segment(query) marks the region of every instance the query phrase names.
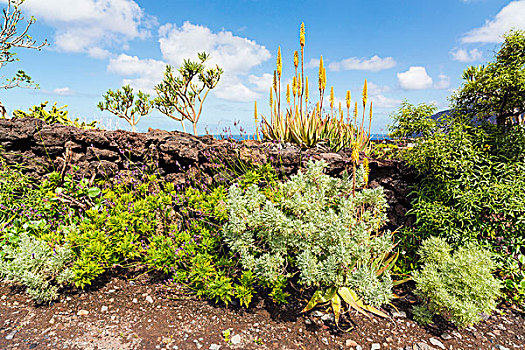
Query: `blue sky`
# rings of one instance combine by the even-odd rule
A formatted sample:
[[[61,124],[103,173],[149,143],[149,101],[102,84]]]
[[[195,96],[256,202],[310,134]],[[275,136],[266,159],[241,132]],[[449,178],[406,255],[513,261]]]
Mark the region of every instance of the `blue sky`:
[[[220,133],[224,127],[232,127],[235,120],[249,131],[253,131],[253,104],[257,99],[260,113],[268,115],[269,88],[279,45],[283,54],[283,79],[291,80],[293,65],[293,51],[299,48],[298,38],[300,24],[304,21],[306,27],[305,72],[310,78],[310,91],[316,90],[318,59],[322,53],[327,71],[327,86],[334,86],[336,97],[342,101],[348,88],[356,98],[360,95],[364,78],[368,79],[370,99],[374,102],[373,132],[384,133],[391,114],[404,98],[413,103],[427,102],[436,104],[439,109],[446,109],[450,94],[461,85],[461,74],[466,67],[485,63],[492,59],[501,42],[502,34],[513,27],[525,29],[525,1],[479,0],[454,0],[426,1],[416,0],[276,1],[251,0],[237,1],[100,0],[26,0],[22,7],[24,14],[36,16],[38,22],[30,28],[30,34],[37,40],[47,39],[51,44],[39,52],[32,50],[17,50],[20,61],[3,67],[1,75],[8,77],[19,69],[24,69],[40,86],[40,90],[14,89],[1,91],[0,98],[9,111],[28,108],[43,101],[67,106],[71,116],[86,120],[99,119],[105,127],[130,129],[126,122],[96,108],[107,89],[116,89],[128,83],[134,87],[154,94],[152,87],[160,81],[166,64],[177,66],[186,58],[196,58],[196,53],[204,50],[211,53],[213,62],[222,66],[225,72],[218,86],[208,97],[198,129],[201,134],[206,129],[213,133]],[[150,127],[171,130],[179,129],[181,125],[155,111],[137,124],[138,131],[145,131]]]

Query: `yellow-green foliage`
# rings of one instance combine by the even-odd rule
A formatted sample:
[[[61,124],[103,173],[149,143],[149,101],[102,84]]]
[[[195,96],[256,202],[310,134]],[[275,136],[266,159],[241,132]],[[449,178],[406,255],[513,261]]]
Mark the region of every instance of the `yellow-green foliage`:
[[[68,111],[64,109],[68,106],[66,105],[58,108],[56,101],[49,111],[45,111],[48,101],[40,103],[40,106],[35,105],[26,112],[20,110],[16,110],[13,112],[13,116],[19,118],[35,118],[40,119],[44,121],[49,124],[55,124],[57,123],[68,126],[72,126],[84,129],[95,129],[98,122],[94,121],[90,123],[83,122],[79,122],[79,119],[71,120],[68,116]]]
[[[370,125],[372,117],[372,102],[369,106],[368,130],[364,130],[367,101],[367,84],[365,79],[362,102],[363,109],[361,123],[358,122],[358,111],[356,102],[352,121],[351,114],[351,96],[348,90],[346,94],[346,112],[340,103],[337,108],[334,104],[335,100],[333,87],[331,87],[329,100],[330,104],[328,113],[323,110],[323,103],[326,86],[326,70],[324,66],[322,55],[320,60],[318,85],[319,91],[319,100],[313,108],[309,109],[308,103],[310,99],[308,77],[304,75],[304,58],[305,36],[304,24],[302,23],[300,33],[300,53],[295,50],[294,59],[295,74],[292,81],[292,88],[288,83],[286,91],[286,105],[282,109],[281,95],[282,61],[280,47],[278,51],[277,68],[274,72],[273,86],[270,90],[270,121],[262,115],[262,133],[265,139],[294,143],[304,147],[313,147],[319,143],[323,143],[333,150],[338,151],[346,147],[358,147],[360,152],[367,148],[370,136]]]
[[[451,255],[452,248],[442,238],[432,237],[424,241],[418,252],[424,265],[421,271],[413,273],[413,278],[416,283],[416,294],[422,298],[429,310],[447,317],[458,327],[465,327],[481,320],[480,313],[489,313],[494,310],[501,285],[491,274],[495,267],[489,252],[474,244],[469,244],[459,248]],[[418,310],[418,315],[425,314]],[[422,318],[428,321],[428,316]]]

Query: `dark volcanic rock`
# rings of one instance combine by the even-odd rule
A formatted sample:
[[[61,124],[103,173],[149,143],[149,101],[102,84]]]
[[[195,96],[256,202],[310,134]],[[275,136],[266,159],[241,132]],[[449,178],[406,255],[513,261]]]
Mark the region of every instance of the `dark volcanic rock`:
[[[147,133],[136,133],[124,131],[86,130],[56,124],[48,125],[37,119],[0,119],[0,153],[8,164],[24,164],[29,175],[39,177],[49,172],[67,166],[78,165],[80,174],[87,177],[98,176],[110,176],[134,166],[136,168],[158,168],[158,172],[168,180],[177,184],[182,184],[191,179],[210,183],[212,178],[220,177],[215,169],[220,165],[239,166],[251,162],[264,163],[271,162],[281,177],[288,177],[304,167],[309,159],[324,159],[328,164],[327,173],[333,176],[341,176],[344,171],[352,169],[348,151],[331,153],[321,148],[310,149],[305,151],[293,145],[268,142],[261,143],[253,141],[238,142],[227,140],[216,140],[210,136],[197,137],[177,131],[151,130]],[[411,184],[415,182],[415,174],[400,161],[388,160],[370,160],[370,187],[383,186],[387,195],[389,207],[390,230],[408,223],[405,214],[410,205],[408,196]]]

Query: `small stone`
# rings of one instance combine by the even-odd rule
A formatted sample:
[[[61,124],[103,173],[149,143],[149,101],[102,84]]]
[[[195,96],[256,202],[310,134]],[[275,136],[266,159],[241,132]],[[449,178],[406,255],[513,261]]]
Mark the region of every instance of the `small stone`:
[[[392,314],[393,317],[396,318],[406,318],[407,316],[405,311],[394,311]]]
[[[102,306],[101,308],[101,312],[107,312],[108,311],[108,307],[106,306]]]
[[[449,334],[445,332],[443,333],[442,333],[440,337],[444,340],[448,340],[452,338],[453,337]]]
[[[134,303],[138,303],[138,302],[137,298],[133,298],[132,302]]]
[[[321,320],[326,321],[333,321],[335,320],[335,316],[332,314],[323,314],[325,315],[321,316]]]
[[[355,347],[359,345],[354,341],[351,339],[347,339],[345,343],[346,347]]]
[[[433,350],[433,348],[429,346],[429,345],[423,342],[417,342],[413,347],[414,350]]]
[[[17,330],[14,330],[10,332],[5,338],[7,340],[12,340],[17,332]]]
[[[495,345],[496,349],[501,350],[508,350],[510,349],[499,344],[497,344]]]
[[[358,345],[356,346],[356,350],[363,350],[362,346]]]
[[[327,338],[325,337],[324,337],[320,340],[326,345],[330,344],[329,343]]]
[[[311,315],[311,316],[316,317],[321,317],[325,314],[323,312],[316,310],[312,312]]]
[[[49,321],[50,324],[54,324],[55,322],[55,320],[53,316]]]
[[[89,314],[89,311],[85,310],[79,310],[77,313],[78,316],[84,316]]]
[[[457,331],[453,331],[452,334],[453,335],[457,338],[462,339],[462,335]]]
[[[209,348],[209,350],[220,350],[221,346],[222,345],[215,344],[211,344]]]
[[[147,297],[145,298],[147,302],[152,303],[154,302],[152,297],[148,295],[149,296],[145,296]]]
[[[371,347],[371,350],[379,350],[381,347],[379,343],[373,343]]]
[[[384,340],[389,343],[393,342],[393,338],[392,337],[388,337]]]
[[[307,325],[311,325],[312,323],[312,321],[311,320],[307,318],[307,319],[304,320],[304,323]]]
[[[442,349],[446,349],[444,345],[438,340],[434,338],[430,338],[429,341],[432,345],[437,346]]]
[[[233,345],[237,345],[240,344],[241,340],[241,336],[238,334],[234,334],[236,335],[232,336],[230,340]]]

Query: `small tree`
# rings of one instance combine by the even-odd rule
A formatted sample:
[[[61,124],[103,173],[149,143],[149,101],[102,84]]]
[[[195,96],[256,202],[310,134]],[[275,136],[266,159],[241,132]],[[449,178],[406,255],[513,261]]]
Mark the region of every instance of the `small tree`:
[[[12,48],[27,48],[40,50],[43,46],[47,45],[47,40],[39,44],[28,34],[29,27],[37,21],[34,17],[30,18],[22,31],[19,31],[17,27],[19,22],[24,19],[21,12],[20,7],[25,0],[8,0],[7,7],[3,9],[3,23],[0,34],[0,68],[13,61],[17,61],[16,53],[12,52]],[[19,70],[13,78],[7,79],[0,86],[0,88],[9,89],[16,87],[38,87],[24,71]]]
[[[512,30],[504,36],[504,42],[497,54],[495,62],[489,62],[486,66],[470,67],[463,73],[464,84],[461,88],[452,98],[453,106],[456,111],[467,116],[483,119],[495,116],[498,126],[508,125],[517,122],[523,122],[523,116],[525,109],[525,30]]]
[[[405,99],[398,110],[392,114],[393,124],[389,126],[390,136],[396,138],[414,137],[418,136],[427,137],[431,135],[437,128],[437,121],[430,117],[436,112],[437,108],[433,105],[423,103],[416,106],[410,103]]]
[[[133,89],[128,85],[122,87],[122,91],[118,89],[115,91],[110,90],[103,96],[106,101],[100,102],[99,101],[98,108],[102,111],[106,110],[127,121],[131,125],[133,133],[136,131],[135,127],[142,117],[150,113],[152,109],[152,103],[150,100],[148,95],[139,90],[136,96],[133,93]]]
[[[218,65],[216,68],[205,70],[205,63],[210,57],[207,53],[203,52],[198,54],[199,62],[195,62],[185,59],[183,64],[179,69],[180,77],[174,75],[173,66],[167,65],[166,68],[163,81],[155,87],[158,97],[154,99],[154,106],[162,113],[175,120],[180,121],[185,133],[184,118],[192,123],[194,134],[197,135],[196,126],[199,120],[202,110],[203,104],[210,90],[216,87],[219,81],[223,71]],[[194,82],[194,77],[198,77],[198,82]]]

